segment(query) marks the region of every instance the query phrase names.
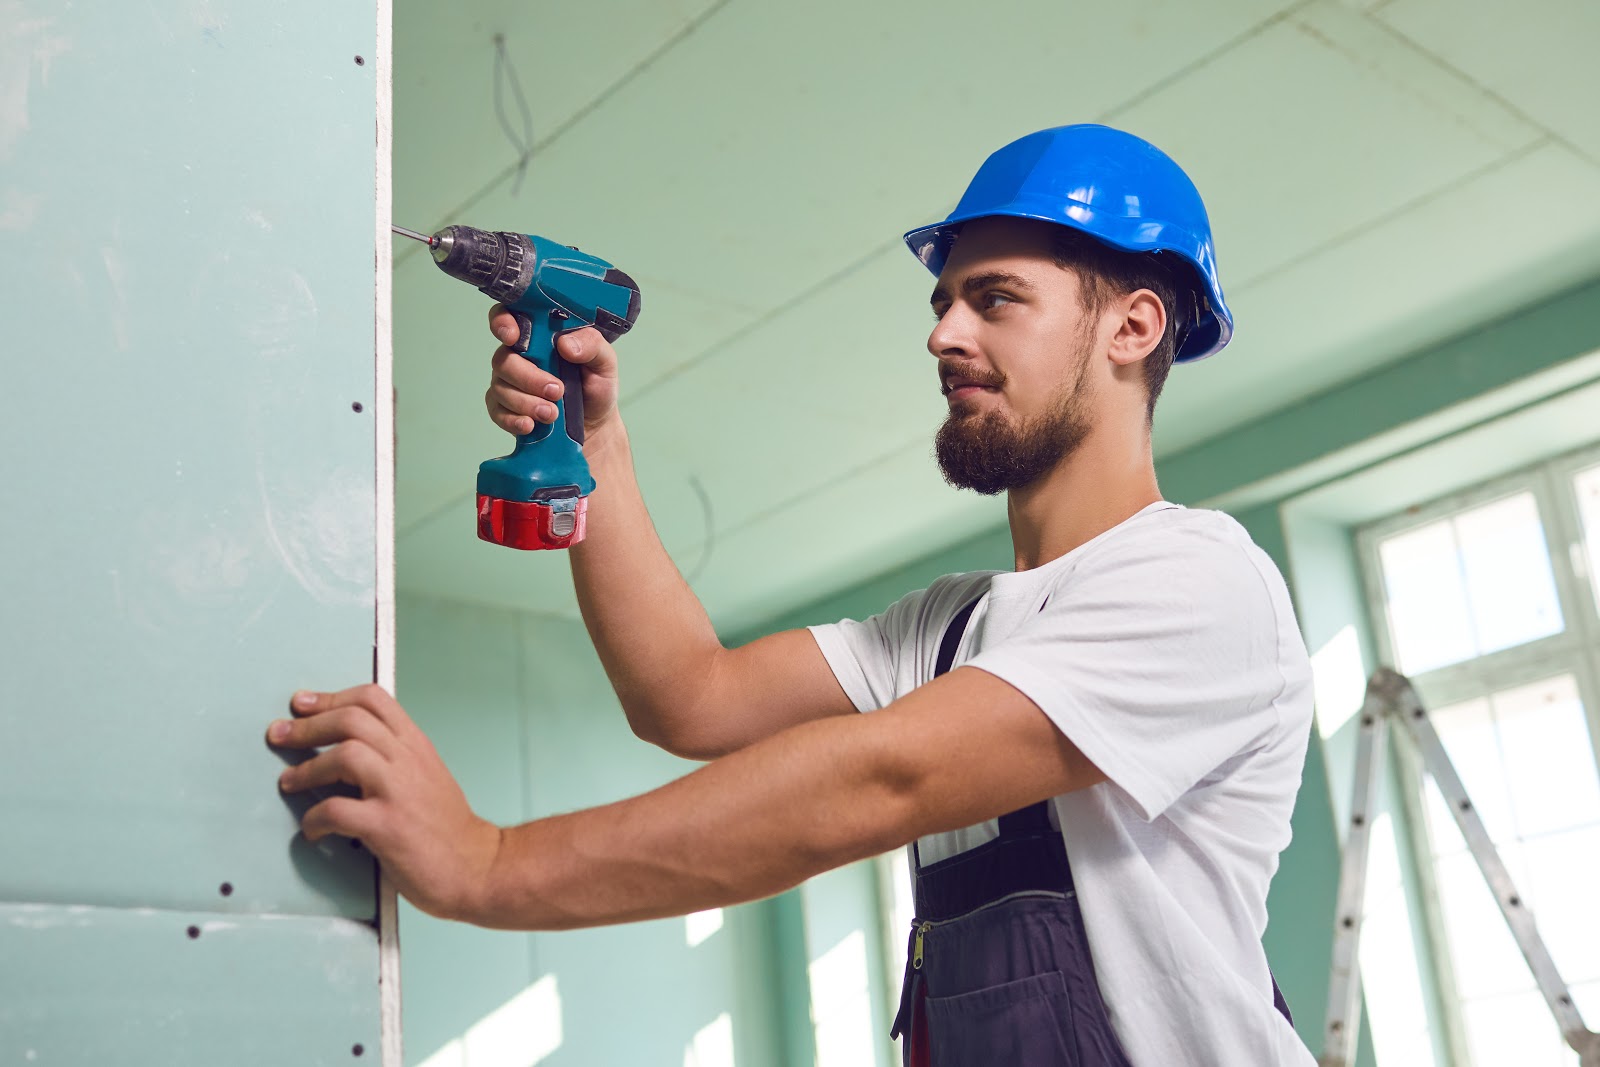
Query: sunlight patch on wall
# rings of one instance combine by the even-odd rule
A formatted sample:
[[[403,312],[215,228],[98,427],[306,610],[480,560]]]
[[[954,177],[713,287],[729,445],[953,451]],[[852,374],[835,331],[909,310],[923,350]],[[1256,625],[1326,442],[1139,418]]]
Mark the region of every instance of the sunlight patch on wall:
[[[1365,694],[1366,674],[1357,633],[1353,625],[1346,625],[1311,656],[1316,719],[1321,737],[1326,740],[1338,731],[1361,707]]]
[[[732,1025],[729,1013],[723,1012],[709,1024],[696,1033],[684,1052],[683,1067],[735,1067]]]
[[[473,1025],[462,1037],[451,1041],[418,1067],[534,1067],[558,1049],[563,1041],[561,1002],[554,974],[545,976]]]
[[[874,1067],[874,1036],[872,1031],[868,968],[865,935],[857,928],[812,963],[808,967],[815,1038],[817,1067]]]
[[[697,946],[721,929],[724,923],[723,909],[717,908],[693,913],[685,916],[685,924],[686,944],[691,948]]]

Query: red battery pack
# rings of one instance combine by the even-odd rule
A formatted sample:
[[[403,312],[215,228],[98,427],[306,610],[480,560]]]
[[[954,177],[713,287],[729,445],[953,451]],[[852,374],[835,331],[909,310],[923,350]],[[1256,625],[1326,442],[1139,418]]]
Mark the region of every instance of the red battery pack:
[[[502,546],[525,550],[565,549],[581,541],[585,534],[587,497],[576,496],[548,501],[514,501],[478,494],[478,535],[480,539]]]

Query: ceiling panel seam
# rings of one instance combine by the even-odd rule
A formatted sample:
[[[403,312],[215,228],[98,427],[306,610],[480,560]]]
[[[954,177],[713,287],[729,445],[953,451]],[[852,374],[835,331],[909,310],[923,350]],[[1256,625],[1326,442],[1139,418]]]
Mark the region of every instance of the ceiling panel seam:
[[[523,157],[512,163],[450,211],[436,224],[436,228],[461,218],[499,186],[505,183],[559,138],[606,103],[733,1],[716,0],[713,4],[697,15],[560,124],[548,135],[534,144]],[[396,267],[420,253],[420,247],[409,243],[393,261]]]
[[[1271,15],[1165,77],[1153,83],[1103,114],[1101,121],[1109,124],[1118,116],[1136,107],[1241,46],[1291,18],[1318,0],[1301,0]]]
[[[1541,131],[1589,163],[1600,165],[1600,160],[1568,140],[1561,132],[1546,125],[1518,106],[1509,99],[1480,81],[1442,56],[1432,51],[1424,44],[1381,18],[1376,11],[1363,13],[1372,23],[1404,46],[1416,51],[1470,85],[1520,120]]]
[[[779,317],[810,300],[835,284],[843,281],[869,266],[876,260],[904,247],[902,239],[897,237],[873,248],[864,255],[832,273],[722,338],[706,349],[663,372],[627,399],[631,402],[637,402],[663,384],[693,368],[710,357],[752,334]]]
[[[1305,262],[1343,245],[1379,227],[1393,222],[1420,208],[1433,200],[1464,188],[1485,177],[1515,164],[1560,140],[1553,137],[1544,137],[1492,160],[1412,199],[1380,215],[1364,221],[1308,249],[1296,252],[1292,259],[1272,266],[1228,288],[1235,295],[1247,292],[1255,285],[1279,278],[1288,267]]]

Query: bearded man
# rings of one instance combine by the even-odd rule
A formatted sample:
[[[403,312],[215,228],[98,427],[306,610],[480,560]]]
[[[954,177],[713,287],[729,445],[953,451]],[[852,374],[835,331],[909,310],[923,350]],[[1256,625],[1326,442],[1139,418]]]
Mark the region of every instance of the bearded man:
[[[727,650],[657,539],[634,480],[611,346],[592,328],[563,336],[559,352],[584,368],[585,453],[600,485],[571,562],[584,619],[637,736],[709,765],[656,791],[618,804],[501,829],[476,817],[418,729],[380,688],[296,695],[297,719],[273,726],[272,741],[294,748],[341,744],[284,773],[285,790],[352,781],[364,798],[333,797],[305,814],[305,833],[360,836],[413,903],[434,914],[498,928],[554,929],[676,915],[776,894],[819,872],[903,845],[911,850],[916,911],[898,1020],[907,1063],[960,1067],[1006,1063],[1087,1067],[1308,1064],[1261,949],[1268,884],[1286,844],[1312,716],[1309,665],[1281,575],[1233,519],[1163,501],[1152,464],[1150,419],[1170,366],[1216,353],[1232,335],[1202,200],[1180,167],[1146,141],[1099,125],[1041,130],[992,154],[948,219],[905,235],[910,248],[936,277],[928,343],[950,411],[935,440],[938,463],[952,485],[1006,496],[1015,570],[946,575],[868,619],[779,633]],[[516,434],[553,420],[561,381],[500,347],[486,401],[495,423]],[[501,341],[516,341],[514,318],[497,307],[489,323]]]

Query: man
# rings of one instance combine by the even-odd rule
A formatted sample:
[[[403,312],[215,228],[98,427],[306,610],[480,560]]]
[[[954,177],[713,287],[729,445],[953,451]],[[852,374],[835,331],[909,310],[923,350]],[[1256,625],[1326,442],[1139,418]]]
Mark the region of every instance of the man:
[[[948,481],[1007,498],[1015,571],[946,576],[868,620],[782,633],[726,650],[656,538],[633,477],[612,349],[591,329],[562,338],[562,356],[585,367],[586,454],[597,478],[586,541],[570,552],[583,617],[637,735],[709,766],[641,798],[501,830],[475,817],[431,747],[394,701],[376,687],[296,697],[297,720],[273,725],[272,741],[290,747],[335,746],[282,775],[286,791],[349,781],[363,797],[326,799],[304,816],[305,833],[360,836],[412,902],[431,913],[494,927],[552,929],[660,917],[762,897],[852,860],[911,845],[917,910],[899,1019],[909,1064],[1230,1065],[1311,1063],[1288,1022],[1261,948],[1267,886],[1286,843],[1311,719],[1309,668],[1281,576],[1232,519],[1162,502],[1151,463],[1150,416],[1170,363],[1215,353],[1231,336],[1203,204],[1185,174],[1153,145],[1103,126],[1068,126],[1027,136],[990,156],[949,219],[906,236],[936,280],[929,345],[950,410],[935,449]],[[560,382],[500,348],[487,401],[492,418],[512,433],[552,419]],[[490,327],[503,342],[516,339],[513,318],[496,308]]]

